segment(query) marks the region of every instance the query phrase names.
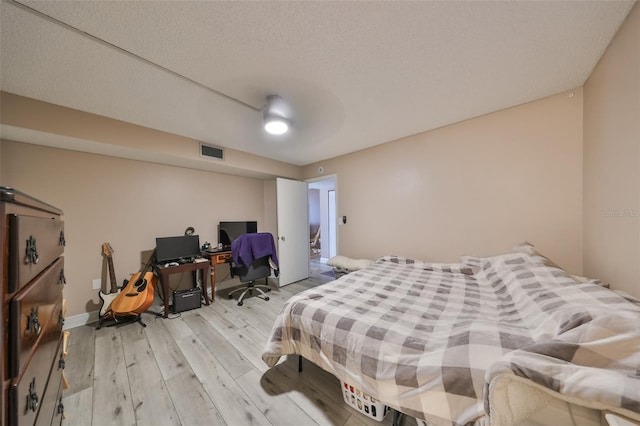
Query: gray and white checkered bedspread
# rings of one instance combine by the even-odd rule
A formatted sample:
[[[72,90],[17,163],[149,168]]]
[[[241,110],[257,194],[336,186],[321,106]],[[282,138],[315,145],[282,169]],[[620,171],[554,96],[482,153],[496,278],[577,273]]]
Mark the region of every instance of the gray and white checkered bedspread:
[[[294,296],[286,303],[277,319],[262,357],[269,366],[274,366],[282,355],[299,354],[346,382],[359,386],[362,390],[394,408],[435,425],[459,425],[472,424],[485,416],[485,388],[492,378],[505,373],[522,376],[564,394],[633,413],[640,413],[640,305],[594,283],[578,284],[563,270],[544,265],[539,257],[514,253],[492,258],[463,258],[464,264],[448,265],[432,264],[395,257],[381,258],[372,266]]]

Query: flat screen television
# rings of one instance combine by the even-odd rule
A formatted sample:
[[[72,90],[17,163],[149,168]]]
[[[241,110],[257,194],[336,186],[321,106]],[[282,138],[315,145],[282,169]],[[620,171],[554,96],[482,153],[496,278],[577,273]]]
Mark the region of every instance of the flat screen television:
[[[246,221],[242,222],[238,221],[232,221],[230,222],[219,222],[219,235],[218,242],[222,244],[223,249],[230,249],[232,242],[241,235],[248,233],[257,233],[257,221]]]
[[[190,259],[200,254],[199,235],[192,235],[190,236],[162,237],[156,238],[156,262],[159,264],[181,260],[185,260]]]

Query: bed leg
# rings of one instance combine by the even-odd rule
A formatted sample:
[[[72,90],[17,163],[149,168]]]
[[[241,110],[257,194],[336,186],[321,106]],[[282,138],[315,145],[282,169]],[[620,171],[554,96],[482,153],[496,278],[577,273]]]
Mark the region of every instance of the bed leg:
[[[303,356],[299,355],[298,360],[298,371],[299,373],[302,372],[302,357]]]
[[[394,409],[393,410],[393,426],[399,426],[402,413]]]

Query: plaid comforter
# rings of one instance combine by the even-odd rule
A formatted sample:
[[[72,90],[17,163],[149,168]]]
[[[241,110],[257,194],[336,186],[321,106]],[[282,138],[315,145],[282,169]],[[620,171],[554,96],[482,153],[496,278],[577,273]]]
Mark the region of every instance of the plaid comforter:
[[[449,265],[425,263],[397,257],[382,257],[372,266],[294,296],[286,303],[277,319],[262,357],[269,366],[274,366],[282,355],[298,354],[399,411],[437,425],[459,425],[472,424],[490,413],[484,408],[489,381],[502,374],[515,374],[577,399],[596,402],[597,407],[612,408],[624,413],[640,414],[640,307],[638,303],[593,283],[578,284],[563,270],[545,265],[540,257],[518,253],[490,258],[463,258],[463,263]]]

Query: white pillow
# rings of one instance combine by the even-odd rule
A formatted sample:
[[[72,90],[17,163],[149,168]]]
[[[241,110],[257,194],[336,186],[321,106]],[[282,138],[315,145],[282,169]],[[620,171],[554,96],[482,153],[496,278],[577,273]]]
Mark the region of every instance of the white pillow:
[[[542,258],[545,265],[558,268],[559,269],[563,269],[547,257],[543,255],[537,251],[534,245],[528,242],[524,242],[514,246],[513,249],[514,252],[527,254],[531,256],[536,257]]]
[[[327,261],[327,265],[341,268],[346,269],[353,271],[362,269],[374,263],[374,261],[367,259],[354,259],[344,256],[339,255],[333,257]]]
[[[526,241],[522,243],[514,246],[513,245],[512,251],[515,252],[528,254],[533,256],[537,254],[534,245]]]

